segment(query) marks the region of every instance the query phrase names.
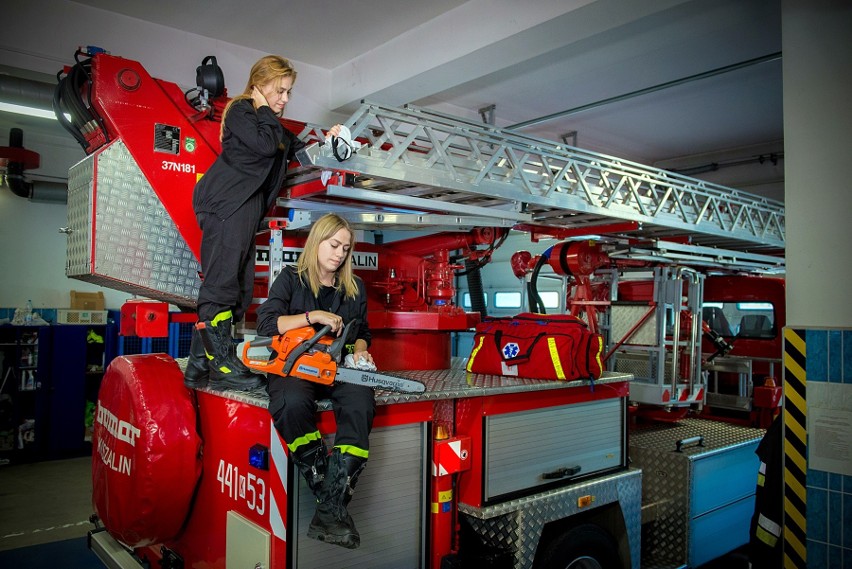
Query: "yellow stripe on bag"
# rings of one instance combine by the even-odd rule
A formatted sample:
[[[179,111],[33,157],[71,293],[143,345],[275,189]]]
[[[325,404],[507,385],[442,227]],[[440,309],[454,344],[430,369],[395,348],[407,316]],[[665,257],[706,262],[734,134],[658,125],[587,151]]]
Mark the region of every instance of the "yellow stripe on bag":
[[[595,355],[597,364],[599,370],[603,370],[603,364],[601,360],[601,356],[603,349],[603,339],[601,335],[597,337],[598,348]]]
[[[551,358],[556,373],[557,379],[561,380],[565,380],[565,375],[563,370],[556,343],[555,339],[549,336],[547,339]]]
[[[467,364],[466,369],[468,372],[472,372],[472,366],[475,358],[478,352],[481,348],[484,340],[484,336],[480,336],[479,342],[472,351]]]

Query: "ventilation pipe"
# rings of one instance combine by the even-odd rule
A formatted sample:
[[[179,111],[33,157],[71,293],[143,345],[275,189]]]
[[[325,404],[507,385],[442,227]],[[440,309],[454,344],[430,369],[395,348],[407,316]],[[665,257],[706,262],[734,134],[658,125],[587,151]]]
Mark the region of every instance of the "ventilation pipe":
[[[36,181],[32,182],[25,179],[23,173],[25,169],[37,168],[39,164],[39,154],[23,149],[23,131],[18,128],[11,128],[9,135],[9,147],[5,149],[0,148],[0,159],[6,160],[6,171],[4,179],[9,188],[14,194],[34,202],[53,203],[67,203],[67,185],[53,182]]]
[[[38,167],[38,154],[23,149],[23,133],[21,129],[11,128],[9,134],[9,157],[0,153],[0,159],[8,159],[4,180],[14,194],[34,202],[57,203],[67,203],[67,185],[53,182],[35,181],[27,181],[23,175],[24,170]],[[51,84],[7,75],[0,75],[0,100],[7,103],[52,111],[52,105],[55,86]],[[34,156],[35,162],[31,162]]]
[[[45,110],[52,111],[53,94],[55,89],[54,85],[47,83],[20,78],[7,75],[0,75],[0,101],[12,104],[37,108]]]

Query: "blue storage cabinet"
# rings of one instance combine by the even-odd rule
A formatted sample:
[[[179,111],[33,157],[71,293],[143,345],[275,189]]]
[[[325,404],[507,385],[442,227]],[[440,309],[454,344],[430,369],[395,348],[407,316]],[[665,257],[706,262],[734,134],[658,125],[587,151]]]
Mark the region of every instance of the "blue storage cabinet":
[[[630,430],[629,449],[631,465],[643,470],[643,523],[642,566],[697,567],[748,543],[750,521],[753,513],[759,461],[755,452],[765,430],[701,419],[686,419],[675,423],[636,426]]]
[[[114,324],[100,325],[77,324],[44,326],[0,326],[0,348],[3,354],[0,372],[7,380],[0,394],[0,462],[20,462],[81,456],[91,452],[91,442],[87,435],[104,370],[116,353],[117,329]]]
[[[51,365],[49,376],[49,422],[47,439],[46,458],[61,458],[85,454],[92,451],[88,428],[87,413],[91,416],[105,370],[117,352],[117,326],[111,323],[106,325],[56,325],[51,327],[52,342]]]

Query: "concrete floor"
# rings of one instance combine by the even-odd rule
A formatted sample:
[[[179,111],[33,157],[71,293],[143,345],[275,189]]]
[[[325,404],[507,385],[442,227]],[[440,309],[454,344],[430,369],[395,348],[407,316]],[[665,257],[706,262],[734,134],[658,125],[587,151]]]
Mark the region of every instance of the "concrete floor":
[[[0,466],[0,551],[84,537],[95,526],[88,521],[93,511],[92,503],[91,456],[79,458]]]
[[[103,567],[92,552],[84,551],[87,533],[96,527],[88,520],[94,511],[92,505],[91,456],[79,458],[0,466],[0,552],[23,548],[21,555],[28,560],[26,566],[36,568],[73,567],[78,568]],[[749,567],[744,547],[704,566],[700,569],[745,569]],[[12,557],[0,553],[0,568]],[[71,564],[70,555],[75,555],[77,560]],[[28,548],[46,544],[51,546],[40,548]],[[43,557],[41,566],[36,562]]]

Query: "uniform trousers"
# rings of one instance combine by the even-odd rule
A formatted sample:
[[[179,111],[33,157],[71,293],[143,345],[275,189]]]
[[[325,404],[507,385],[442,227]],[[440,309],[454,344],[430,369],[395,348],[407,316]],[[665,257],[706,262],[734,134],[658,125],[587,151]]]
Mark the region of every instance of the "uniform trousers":
[[[235,321],[240,321],[252,303],[253,295],[256,255],[255,239],[259,221],[263,215],[264,201],[261,193],[256,193],[224,220],[212,213],[200,212],[196,214],[202,233],[200,252],[202,273],[202,281],[199,293],[197,309],[199,321],[209,321],[222,312],[231,310]]]
[[[334,446],[342,447],[351,446],[365,452],[369,451],[369,438],[375,414],[375,396],[372,388],[363,386],[343,383],[327,386],[292,377],[272,376],[267,387],[270,400],[269,411],[278,432],[288,444],[306,435],[317,432],[316,416],[317,408],[316,400],[327,398],[331,399],[336,425],[336,432]]]

